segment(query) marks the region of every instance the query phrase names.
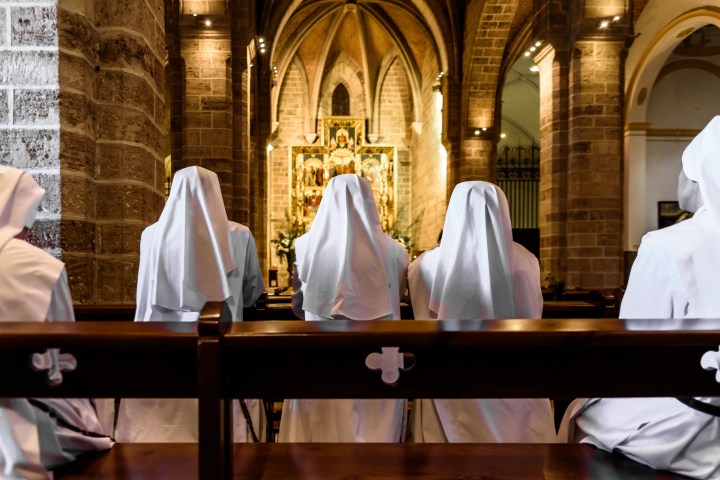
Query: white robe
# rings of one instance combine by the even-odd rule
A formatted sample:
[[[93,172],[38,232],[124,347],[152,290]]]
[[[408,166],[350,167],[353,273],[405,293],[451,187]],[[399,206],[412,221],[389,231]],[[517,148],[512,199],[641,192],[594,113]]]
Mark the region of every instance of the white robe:
[[[463,182],[456,187],[449,203],[441,245],[425,252],[409,266],[408,278],[415,319],[540,318],[542,311],[539,264],[536,258],[522,246],[512,241],[508,208],[504,195],[499,188],[486,182]],[[414,442],[438,443],[447,442],[530,442],[547,443],[555,441],[555,432],[549,399],[416,399],[414,403],[412,433]]]
[[[560,441],[589,443],[607,451],[618,451],[630,458],[656,469],[668,470],[695,478],[720,478],[720,418],[694,410],[674,398],[598,398],[574,400],[568,408],[559,432]],[[703,303],[692,303],[682,280],[683,273],[694,262],[709,260],[701,252],[717,249],[717,244],[707,244],[714,241],[713,225],[708,210],[702,207],[694,217],[679,224],[648,234],[644,237],[632,269],[619,317],[630,319],[667,319],[694,318],[717,318],[720,311],[720,296],[710,288],[704,290]],[[695,397],[703,402],[720,406],[720,398]],[[677,248],[686,253],[684,263],[671,260],[678,253]],[[666,247],[670,243],[677,246],[672,254]],[[707,285],[718,285],[717,280],[707,279]]]
[[[45,252],[16,237],[27,226],[32,224],[44,192],[28,174],[10,167],[0,166],[0,322],[25,321],[74,321],[74,314],[64,264]],[[114,442],[103,431],[92,403],[86,399],[36,399],[2,398],[0,402],[0,476],[9,479],[19,478],[38,479],[52,478],[52,473],[47,470],[71,461],[84,452],[109,449]],[[49,377],[58,382],[59,351],[52,349],[42,354],[53,373]]]
[[[675,323],[672,319],[720,317],[720,247],[720,116],[716,116],[682,153],[683,174],[698,185],[701,201],[695,202],[702,205],[692,218],[644,236],[632,269],[620,311],[620,318],[637,319],[635,325],[646,319],[653,326],[664,319],[669,326]],[[720,478],[720,417],[700,412],[673,398],[605,398],[601,399],[578,399],[571,404],[563,420],[559,434],[561,440],[589,443],[608,451],[617,451],[652,468],[666,470],[696,478]],[[695,397],[699,401],[719,407],[720,398]],[[686,195],[680,187],[680,196]]]
[[[400,319],[400,295],[405,289],[408,254],[399,243],[382,233],[371,192],[366,182],[355,175],[342,175],[333,178],[327,188],[310,232],[297,239],[295,244],[297,261],[293,274],[293,310],[298,317],[310,321],[330,321],[334,319],[377,320]],[[404,399],[288,399],[284,400],[278,442],[399,442],[404,439],[406,403]],[[350,255],[351,261],[331,262],[330,258],[343,258],[343,254]],[[341,203],[349,197],[355,201],[348,206]],[[332,203],[333,197],[340,205]]]
[[[189,167],[176,172],[169,197],[157,223],[146,228],[141,238],[135,321],[196,321],[206,301],[225,301],[230,308],[233,321],[242,321],[243,307],[254,305],[264,288],[253,235],[247,227],[228,221],[217,175],[201,167]],[[121,399],[115,434],[119,442],[197,442],[199,433],[197,399]],[[246,400],[255,435],[261,440],[265,438],[265,413],[261,400]],[[240,410],[240,404],[236,399],[233,403],[235,441],[252,441],[250,428]]]
[[[115,433],[118,442],[198,442],[198,430],[197,399],[122,399],[120,406]],[[252,234],[248,228],[234,222],[230,222],[230,245],[235,264],[244,266],[234,269],[227,275],[229,287],[233,295],[227,301],[232,313],[233,321],[243,321],[243,307],[250,307],[255,303],[264,289],[263,280]],[[145,285],[154,280],[139,275],[136,321],[191,321],[198,321],[199,310],[189,311],[168,310],[151,304]],[[261,441],[265,441],[265,429],[266,421],[263,403],[260,399],[245,399],[255,433]],[[240,408],[239,400],[233,401],[234,442],[253,442],[250,430]],[[141,241],[141,251],[153,232],[152,224],[144,232]]]

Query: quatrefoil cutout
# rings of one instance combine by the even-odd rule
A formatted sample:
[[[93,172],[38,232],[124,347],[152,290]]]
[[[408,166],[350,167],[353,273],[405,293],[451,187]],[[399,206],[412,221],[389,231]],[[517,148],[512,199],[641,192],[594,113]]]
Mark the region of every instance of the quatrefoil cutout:
[[[77,366],[77,360],[72,354],[60,353],[58,349],[49,349],[43,353],[34,353],[31,357],[31,368],[35,371],[40,372],[47,371],[46,381],[50,387],[57,387],[63,382],[63,372],[70,372],[75,370]]]
[[[366,357],[365,364],[371,370],[375,371],[379,370],[382,372],[381,378],[384,383],[390,385],[394,385],[399,381],[400,375],[400,371],[406,371],[412,369],[414,365],[414,356],[409,353],[399,353],[399,347],[381,347],[381,353],[373,352]]]
[[[701,366],[706,370],[716,370],[716,374],[715,377],[717,382],[720,383],[720,346],[718,351],[709,351],[704,354],[701,359]]]

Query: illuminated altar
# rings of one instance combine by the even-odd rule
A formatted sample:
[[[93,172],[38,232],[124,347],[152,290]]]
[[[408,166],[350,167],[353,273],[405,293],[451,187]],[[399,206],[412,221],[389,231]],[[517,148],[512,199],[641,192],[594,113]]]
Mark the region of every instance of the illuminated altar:
[[[364,119],[357,117],[328,117],[323,119],[321,145],[292,146],[290,150],[291,154],[292,194],[291,213],[294,221],[300,221],[309,227],[316,213],[325,188],[332,177],[341,174],[356,174],[366,179],[371,186],[383,229],[387,230],[395,222],[395,150],[394,146],[366,145],[364,134]]]

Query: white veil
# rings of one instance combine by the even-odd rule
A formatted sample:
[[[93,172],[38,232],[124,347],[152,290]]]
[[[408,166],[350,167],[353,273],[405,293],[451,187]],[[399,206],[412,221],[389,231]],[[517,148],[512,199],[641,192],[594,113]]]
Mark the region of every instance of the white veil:
[[[338,315],[353,319],[373,319],[391,315],[393,311],[386,269],[386,236],[383,232],[369,183],[354,174],[334,176],[327,185],[311,228],[296,244],[298,271],[300,280],[305,283],[302,309],[327,318]]]
[[[429,308],[440,319],[512,318],[516,316],[512,279],[513,266],[512,262],[513,246],[511,226],[507,201],[503,192],[493,184],[481,181],[471,181],[458,184],[453,191],[447,211],[441,243],[437,248],[437,259],[430,293]]]
[[[141,258],[139,277],[150,278],[150,304],[173,310],[200,310],[206,301],[222,301],[230,296],[226,274],[234,269],[229,243],[229,225],[217,176],[214,172],[198,167],[188,167],[175,173],[169,197],[157,223],[152,226],[152,234],[146,258]]]

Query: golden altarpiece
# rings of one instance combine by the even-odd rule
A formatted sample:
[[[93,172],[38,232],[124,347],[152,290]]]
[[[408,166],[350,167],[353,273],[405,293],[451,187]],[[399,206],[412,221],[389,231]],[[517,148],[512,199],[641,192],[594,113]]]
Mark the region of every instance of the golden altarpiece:
[[[342,174],[356,174],[364,178],[370,183],[382,226],[385,231],[394,225],[396,212],[395,193],[396,176],[395,159],[395,150],[394,146],[366,145],[364,131],[365,120],[360,117],[334,116],[322,119],[322,135],[320,145],[292,146],[290,150],[292,179],[291,208],[292,221],[304,224],[308,229],[316,213],[325,188],[332,177]]]

